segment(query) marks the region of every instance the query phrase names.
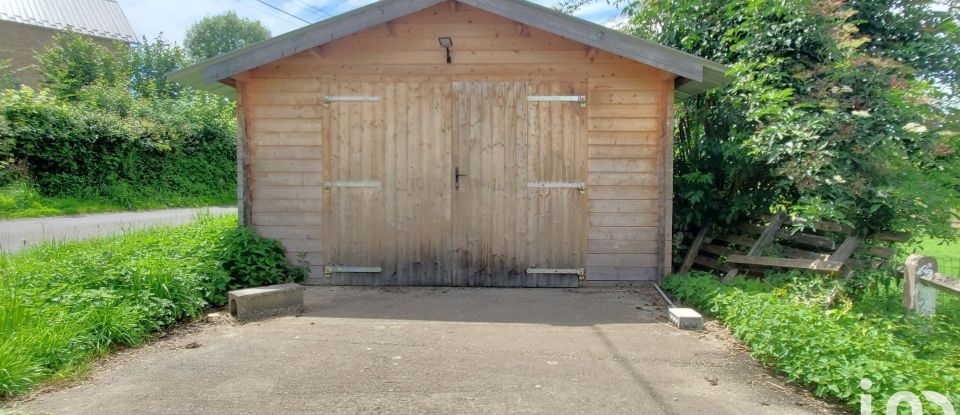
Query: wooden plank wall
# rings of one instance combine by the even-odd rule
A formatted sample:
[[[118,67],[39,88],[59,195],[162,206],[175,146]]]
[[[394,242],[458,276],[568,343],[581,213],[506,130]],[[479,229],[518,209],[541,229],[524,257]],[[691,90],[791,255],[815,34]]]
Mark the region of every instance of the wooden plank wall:
[[[668,164],[669,147],[658,147],[658,140],[669,140],[665,103],[672,103],[673,75],[464,5],[442,4],[314,49],[247,72],[238,77],[244,98],[243,115],[247,124],[247,186],[251,201],[247,208],[252,223],[263,235],[284,241],[294,260],[301,251],[311,265],[326,265],[322,233],[324,201],[322,159],[329,156],[323,147],[324,99],[332,83],[494,81],[560,82],[588,92],[588,195],[585,263],[592,283],[601,284],[656,279],[658,255],[667,260],[665,271],[669,268],[669,223],[658,224],[661,216],[669,218],[670,194],[662,207],[656,195],[661,188],[670,191],[672,180],[658,176]],[[447,35],[454,39],[453,64],[445,64],[446,57],[436,38]],[[667,231],[658,233],[659,224]]]
[[[588,150],[588,194],[589,198],[587,275],[593,285],[620,284],[630,281],[655,280],[666,265],[660,262],[670,250],[664,250],[665,236],[670,234],[668,223],[660,221],[666,201],[660,198],[661,187],[667,183],[662,176],[665,157],[664,142],[666,98],[674,92],[666,88],[667,82],[653,82],[648,78],[590,78]]]

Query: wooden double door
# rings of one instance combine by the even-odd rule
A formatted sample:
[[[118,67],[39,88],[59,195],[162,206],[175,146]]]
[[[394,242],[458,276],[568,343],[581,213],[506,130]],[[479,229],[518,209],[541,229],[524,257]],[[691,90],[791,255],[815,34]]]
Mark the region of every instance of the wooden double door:
[[[332,284],[519,287],[576,287],[580,279],[576,272],[585,267],[586,110],[572,98],[581,93],[573,83],[485,82],[371,83],[329,84],[324,123],[325,154],[324,253],[327,277]]]

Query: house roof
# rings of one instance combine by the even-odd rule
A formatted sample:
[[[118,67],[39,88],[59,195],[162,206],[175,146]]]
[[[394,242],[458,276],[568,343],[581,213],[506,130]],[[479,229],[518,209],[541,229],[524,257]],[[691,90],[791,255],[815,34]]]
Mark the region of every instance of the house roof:
[[[137,42],[137,36],[116,0],[0,0],[0,21],[7,21],[58,30],[69,31],[86,35],[132,43]]]
[[[456,0],[461,3],[612,53],[676,74],[683,80],[677,83],[678,96],[695,95],[727,82],[725,75],[729,68],[721,64],[639,38],[523,0]],[[170,74],[171,80],[226,96],[234,95],[233,88],[222,83],[235,75],[382,24],[449,0],[383,0],[242,49],[222,55]]]

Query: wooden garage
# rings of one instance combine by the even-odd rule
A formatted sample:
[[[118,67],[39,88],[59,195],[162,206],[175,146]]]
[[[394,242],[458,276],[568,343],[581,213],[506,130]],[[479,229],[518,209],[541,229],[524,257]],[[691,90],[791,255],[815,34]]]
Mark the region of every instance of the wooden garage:
[[[624,285],[658,279],[671,270],[672,118],[675,96],[693,95],[724,82],[725,66],[639,39],[520,0],[386,0],[171,74],[173,79],[238,99],[240,219],[264,236],[283,241],[292,261],[309,263],[313,284],[532,287],[574,287],[586,285]]]

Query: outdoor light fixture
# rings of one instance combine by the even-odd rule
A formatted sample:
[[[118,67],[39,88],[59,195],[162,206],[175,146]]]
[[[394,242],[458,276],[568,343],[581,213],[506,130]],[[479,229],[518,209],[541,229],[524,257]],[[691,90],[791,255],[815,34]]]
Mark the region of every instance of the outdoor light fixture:
[[[453,47],[453,40],[449,37],[441,37],[437,40],[439,40],[440,46],[446,49],[447,57],[447,63],[450,64],[452,63],[452,58],[450,49]]]

